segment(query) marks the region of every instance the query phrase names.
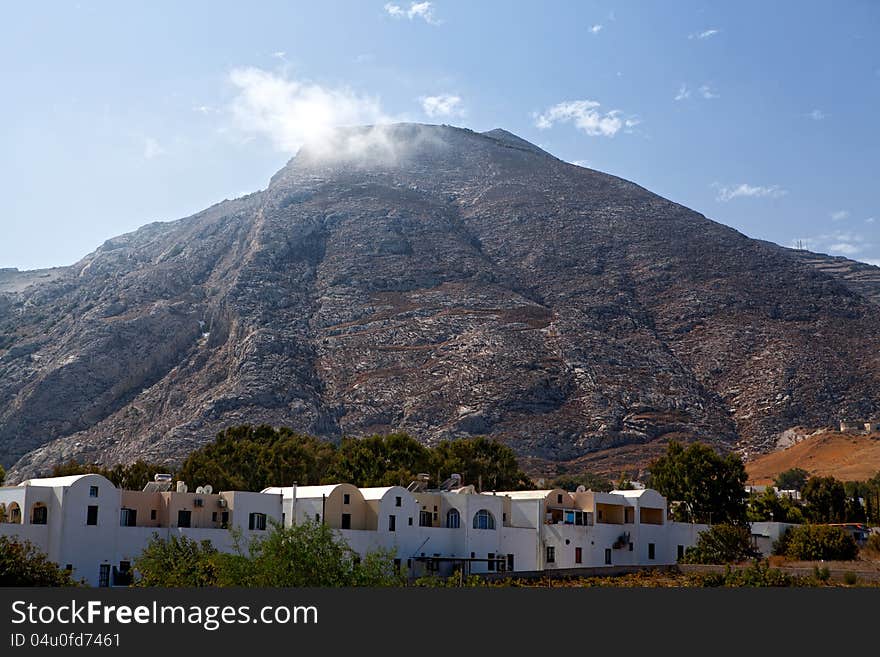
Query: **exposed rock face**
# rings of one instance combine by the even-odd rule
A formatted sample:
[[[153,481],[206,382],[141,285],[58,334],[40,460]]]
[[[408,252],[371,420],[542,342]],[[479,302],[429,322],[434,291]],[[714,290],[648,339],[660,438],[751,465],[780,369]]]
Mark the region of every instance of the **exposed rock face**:
[[[726,448],[771,449],[779,432],[796,425],[823,425],[838,417],[870,417],[880,409],[880,345],[876,304],[799,256],[745,236],[619,178],[564,163],[503,130],[482,134],[449,127],[399,125],[382,132],[393,150],[364,159],[333,158],[306,147],[261,191],[176,222],[152,224],[108,242],[80,262],[30,286],[0,285],[0,459],[20,478],[70,458],[108,463],[181,457],[229,424],[267,422],[333,438],[402,428],[427,441],[484,433],[507,440],[534,471],[551,462],[575,461],[607,470],[651,459],[669,437],[700,438]]]

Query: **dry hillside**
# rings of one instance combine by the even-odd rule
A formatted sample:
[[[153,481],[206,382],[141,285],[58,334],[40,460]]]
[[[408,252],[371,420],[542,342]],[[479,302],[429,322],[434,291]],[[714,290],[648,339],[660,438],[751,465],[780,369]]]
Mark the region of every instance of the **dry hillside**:
[[[799,443],[783,450],[763,455],[746,464],[750,483],[755,485],[770,484],[777,474],[794,467],[800,467],[814,475],[823,476],[833,476],[843,481],[870,479],[880,470],[880,433],[862,434],[827,432],[810,437]]]

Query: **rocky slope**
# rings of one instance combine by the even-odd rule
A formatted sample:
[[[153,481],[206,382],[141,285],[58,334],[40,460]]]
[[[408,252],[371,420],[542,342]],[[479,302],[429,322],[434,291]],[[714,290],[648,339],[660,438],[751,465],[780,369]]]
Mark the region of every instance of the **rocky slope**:
[[[669,437],[701,438],[724,448],[767,451],[781,431],[795,425],[824,425],[838,417],[870,417],[880,409],[880,335],[876,329],[877,306],[838,278],[787,251],[745,236],[625,180],[563,162],[503,130],[480,134],[454,127],[406,125],[339,132],[333,145],[307,146],[259,193],[219,204],[184,220],[152,224],[110,241],[72,267],[53,270],[47,280],[0,287],[0,460],[19,478],[70,458],[111,463],[139,458],[177,459],[229,424],[258,421],[286,425],[330,438],[402,428],[427,441],[486,433],[508,441],[533,471],[548,471],[552,463],[569,461],[610,471],[649,460]]]

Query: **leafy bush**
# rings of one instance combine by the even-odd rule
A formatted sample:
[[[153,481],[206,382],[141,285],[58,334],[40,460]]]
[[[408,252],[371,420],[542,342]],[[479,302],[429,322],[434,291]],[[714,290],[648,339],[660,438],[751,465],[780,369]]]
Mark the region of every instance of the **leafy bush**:
[[[42,553],[29,541],[20,541],[3,536],[0,539],[0,586],[7,587],[59,587],[78,586],[77,582],[73,580],[69,571],[63,570],[55,563],[49,560],[46,554]]]
[[[146,548],[134,562],[134,568],[138,575],[134,586],[149,587],[197,587],[216,586],[218,582],[218,566],[216,559],[219,553],[209,541],[197,542],[184,536],[178,537],[172,534],[167,541],[154,534]]]
[[[728,566],[725,572],[706,575],[703,579],[703,585],[707,587],[787,587],[804,583],[778,569],[771,568],[765,562],[757,561],[752,565],[746,568],[732,568]]]
[[[750,530],[746,526],[723,524],[714,525],[708,530],[700,533],[696,545],[688,548],[681,560],[682,563],[701,564],[720,564],[738,562],[758,556],[751,544]]]
[[[813,578],[822,583],[829,581],[830,577],[830,571],[828,567],[819,567],[817,564],[814,568]]]
[[[207,540],[200,543],[184,537],[171,536],[167,541],[155,535],[143,553],[135,560],[134,567],[138,575],[135,586],[183,587],[226,586],[249,587],[310,587],[387,586],[402,585],[403,580],[394,563],[392,554],[382,551],[370,552],[363,560],[325,524],[308,522],[286,528],[275,524],[265,536],[256,537],[243,546],[240,535],[235,535],[236,553],[220,553]]]
[[[854,586],[858,580],[857,576],[852,572],[848,571],[844,573],[843,578],[844,583],[849,586]]]
[[[774,553],[783,555],[788,559],[800,561],[825,560],[850,560],[855,559],[858,553],[858,547],[852,537],[839,527],[824,525],[813,525],[809,524],[789,528],[774,545]]]

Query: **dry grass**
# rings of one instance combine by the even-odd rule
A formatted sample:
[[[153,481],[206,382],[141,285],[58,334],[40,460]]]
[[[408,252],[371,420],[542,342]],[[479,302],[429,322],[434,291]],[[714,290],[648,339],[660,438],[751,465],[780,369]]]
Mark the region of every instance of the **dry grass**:
[[[811,437],[787,449],[760,456],[746,463],[746,467],[750,483],[754,485],[771,484],[776,475],[786,470],[797,467],[807,470],[811,475],[822,476],[832,476],[843,481],[856,481],[870,479],[880,470],[880,433],[866,434],[856,434],[833,432],[828,432]]]

